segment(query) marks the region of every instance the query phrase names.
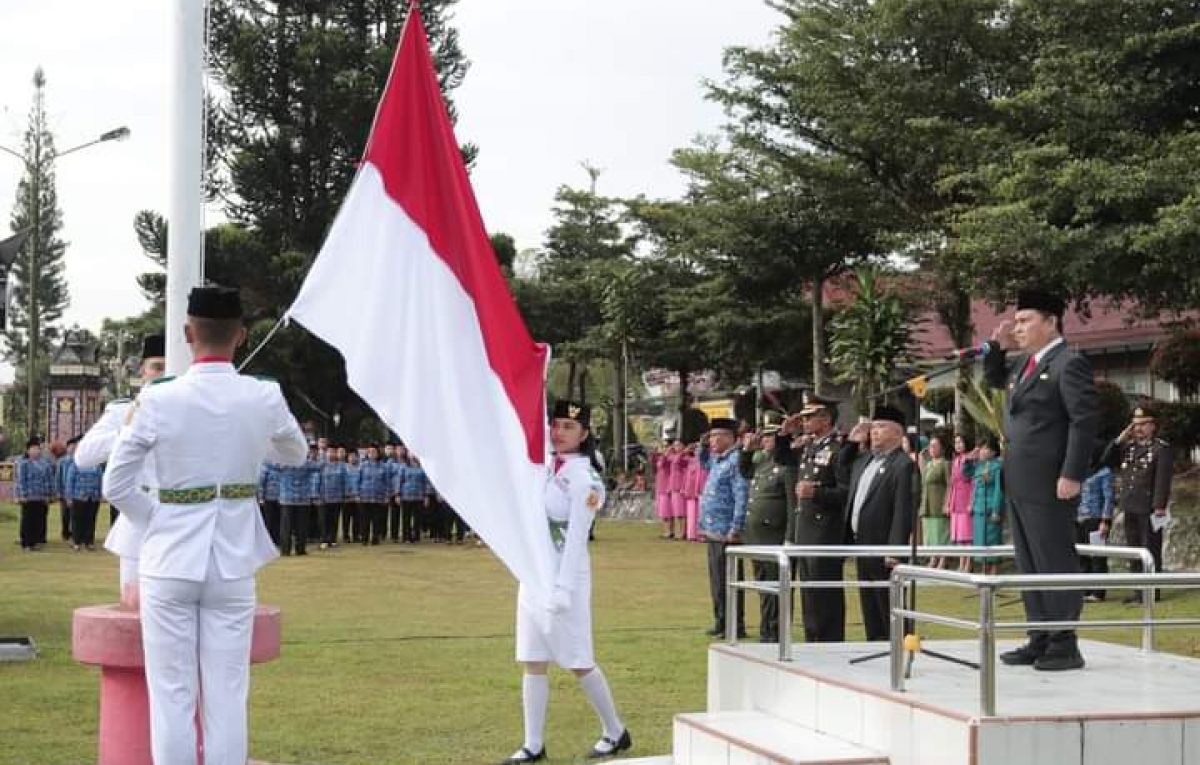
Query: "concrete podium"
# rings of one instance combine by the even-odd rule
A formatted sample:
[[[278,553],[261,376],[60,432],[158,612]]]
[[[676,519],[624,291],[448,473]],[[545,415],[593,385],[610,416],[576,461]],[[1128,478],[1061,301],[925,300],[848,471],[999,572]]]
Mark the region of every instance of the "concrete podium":
[[[101,667],[98,765],[152,765],[150,742],[148,696],[145,676],[140,619],[137,611],[110,605],[77,608],[73,615],[72,650],[74,658],[81,663]],[[251,663],[265,663],[280,656],[282,620],[280,608],[260,605],[256,612],[252,638]]]

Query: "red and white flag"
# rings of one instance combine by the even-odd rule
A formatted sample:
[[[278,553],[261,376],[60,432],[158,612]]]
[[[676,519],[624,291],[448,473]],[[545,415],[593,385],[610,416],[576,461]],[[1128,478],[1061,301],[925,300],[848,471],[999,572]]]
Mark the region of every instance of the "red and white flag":
[[[419,12],[413,4],[371,132],[363,162],[329,234],[288,315],[343,354],[350,385],[418,456],[435,487],[526,587],[546,603],[552,589],[552,548],[543,502],[546,473],[546,419],[544,386],[548,347],[533,342],[511,296],[486,233],[442,96]]]

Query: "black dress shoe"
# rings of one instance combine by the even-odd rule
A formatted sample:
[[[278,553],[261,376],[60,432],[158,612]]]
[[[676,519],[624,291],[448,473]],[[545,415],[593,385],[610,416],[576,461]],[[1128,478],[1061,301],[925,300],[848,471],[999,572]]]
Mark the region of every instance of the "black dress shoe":
[[[1037,637],[1031,639],[1025,644],[1015,649],[1001,653],[999,657],[1002,663],[1011,666],[1029,666],[1034,665],[1047,649],[1049,645],[1049,639]]]
[[[521,763],[531,763],[545,760],[547,756],[545,746],[537,753],[530,752],[526,747],[522,746],[515,754],[502,761],[499,765],[518,765]]]
[[[1046,671],[1062,671],[1080,669],[1084,667],[1085,663],[1074,639],[1052,642],[1041,656],[1037,658],[1033,665],[1035,670]]]
[[[632,740],[627,728],[616,741],[604,736],[586,755],[586,759],[599,759],[613,756],[632,747]]]

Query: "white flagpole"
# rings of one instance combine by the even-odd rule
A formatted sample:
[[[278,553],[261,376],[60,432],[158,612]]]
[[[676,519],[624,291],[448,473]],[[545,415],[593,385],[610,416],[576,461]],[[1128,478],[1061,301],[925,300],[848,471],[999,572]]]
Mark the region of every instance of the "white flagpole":
[[[202,282],[202,252],[204,96],[204,60],[206,0],[172,0],[172,74],[171,139],[166,325],[167,374],[179,375],[191,364],[191,355],[184,338],[183,328],[186,318],[187,297],[191,289]]]

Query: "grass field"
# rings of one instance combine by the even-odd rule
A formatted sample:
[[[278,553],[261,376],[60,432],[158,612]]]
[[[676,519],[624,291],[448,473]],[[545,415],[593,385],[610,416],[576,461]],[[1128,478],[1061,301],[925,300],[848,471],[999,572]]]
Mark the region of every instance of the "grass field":
[[[275,562],[259,576],[260,602],[282,606],[285,620],[283,658],[252,670],[251,754],[269,762],[314,765],[478,765],[503,759],[521,742],[520,675],[512,659],[515,585],[505,570],[483,549],[426,544],[414,547],[390,545],[370,548],[356,546]],[[618,705],[636,739],[633,756],[668,753],[672,714],[704,709],[707,638],[702,633],[710,624],[703,545],[659,541],[654,524],[601,522],[593,548],[596,654],[613,686]],[[74,607],[115,601],[117,561],[105,551],[74,553],[61,541],[38,553],[22,553],[16,545],[16,510],[0,507],[0,635],[32,635],[40,650],[40,658],[25,664],[0,664],[0,765],[81,765],[95,760],[98,669],[76,665],[70,655],[70,620]],[[553,763],[577,763],[598,734],[598,724],[574,680],[564,672],[554,673],[546,743]],[[971,615],[976,603],[957,590],[926,590],[920,605],[949,613]],[[1190,630],[1160,633],[1160,648],[1200,656],[1200,636]],[[1196,613],[1200,596],[1175,594],[1162,603],[1162,613]],[[1088,615],[1134,615],[1134,609],[1111,603],[1088,607]],[[1134,643],[1139,635],[1128,631],[1088,635]],[[862,632],[852,597],[850,637],[859,640]],[[752,596],[749,610],[752,635],[756,603]],[[1016,617],[1018,608],[1009,605],[1002,614]],[[963,634],[923,630],[927,636]]]

